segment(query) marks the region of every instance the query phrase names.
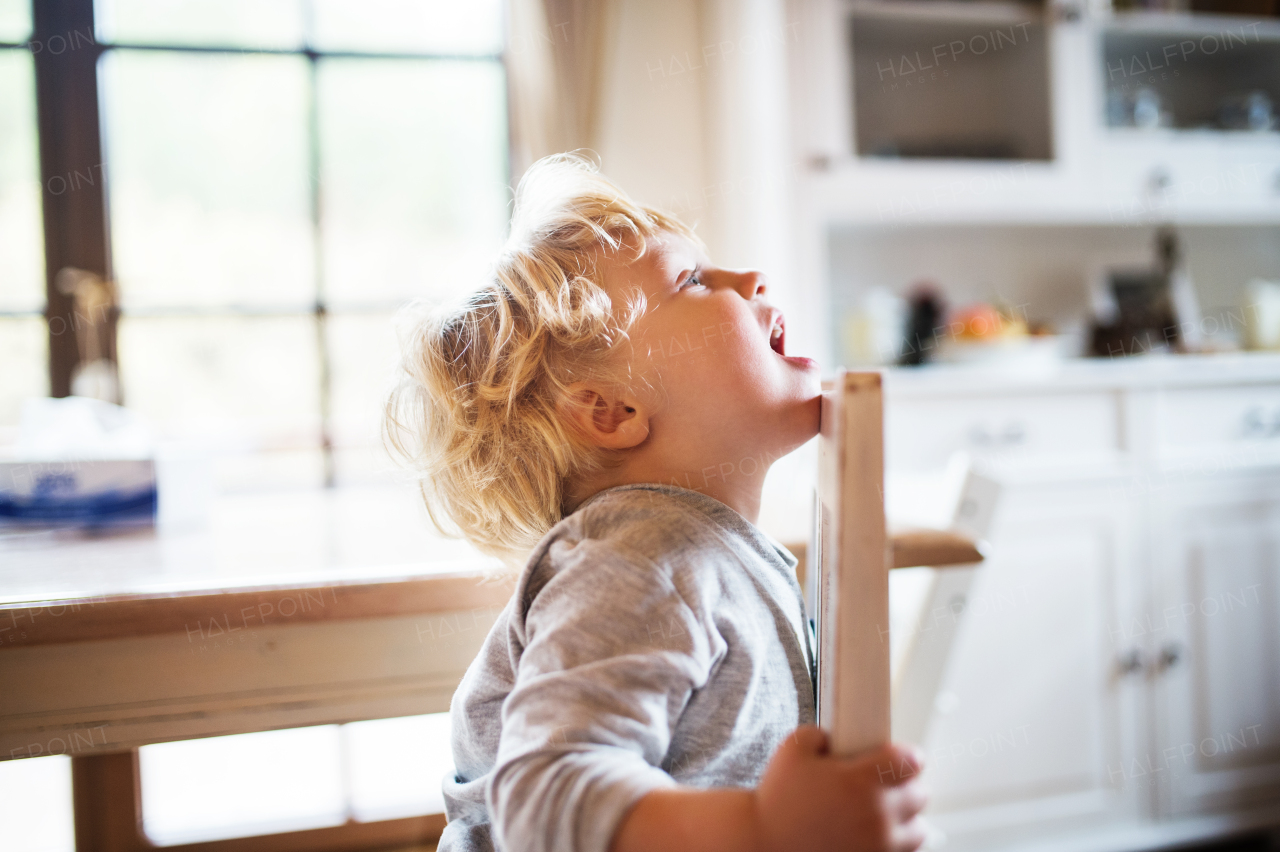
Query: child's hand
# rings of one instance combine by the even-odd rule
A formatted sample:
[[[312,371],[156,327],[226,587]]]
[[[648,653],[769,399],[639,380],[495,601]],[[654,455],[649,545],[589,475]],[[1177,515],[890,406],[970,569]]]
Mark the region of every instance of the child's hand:
[[[928,799],[917,777],[923,765],[912,748],[888,745],[853,759],[830,756],[826,734],[814,726],[802,726],[778,747],[756,789],[726,788],[699,789],[684,787],[660,788],[646,793],[624,818],[613,839],[611,852],[674,852],[681,849],[690,852],[834,852],[914,852],[925,840],[925,829],[918,815]]]
[[[757,830],[762,850],[849,850],[853,852],[913,852],[925,841],[925,830],[917,815],[927,803],[927,794],[917,777],[923,765],[914,748],[889,744],[854,758],[840,758],[829,755],[827,734],[815,726],[801,726],[778,747],[754,793]]]

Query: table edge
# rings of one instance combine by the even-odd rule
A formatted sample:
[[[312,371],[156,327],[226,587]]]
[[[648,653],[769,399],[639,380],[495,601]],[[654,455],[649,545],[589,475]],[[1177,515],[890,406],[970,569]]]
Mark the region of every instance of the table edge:
[[[0,651],[36,646],[177,633],[205,638],[257,627],[499,608],[504,607],[514,588],[514,576],[479,569],[420,577],[274,585],[233,589],[70,597],[40,601],[0,604]]]

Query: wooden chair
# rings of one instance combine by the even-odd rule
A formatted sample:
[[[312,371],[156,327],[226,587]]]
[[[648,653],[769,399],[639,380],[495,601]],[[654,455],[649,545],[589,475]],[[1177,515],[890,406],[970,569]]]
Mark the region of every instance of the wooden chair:
[[[889,569],[922,566],[949,569],[936,574],[926,595],[927,607],[967,594],[976,566],[984,557],[974,537],[985,533],[994,507],[996,485],[971,472],[966,480],[952,529],[887,531],[884,500],[883,406],[880,374],[841,371],[833,383],[824,384],[818,501],[815,522],[815,551],[818,652],[818,723],[830,733],[834,753],[850,756],[897,738],[920,742],[926,733],[938,687],[944,675],[959,611],[947,623],[946,635],[936,634],[928,644],[911,642],[896,678],[891,671],[889,635]]]

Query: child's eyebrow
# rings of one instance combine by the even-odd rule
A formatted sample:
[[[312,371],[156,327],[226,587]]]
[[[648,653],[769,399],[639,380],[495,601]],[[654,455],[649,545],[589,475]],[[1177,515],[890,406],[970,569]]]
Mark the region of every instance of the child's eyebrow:
[[[684,267],[677,275],[675,282],[677,286],[683,284],[685,280],[698,270],[696,266]]]

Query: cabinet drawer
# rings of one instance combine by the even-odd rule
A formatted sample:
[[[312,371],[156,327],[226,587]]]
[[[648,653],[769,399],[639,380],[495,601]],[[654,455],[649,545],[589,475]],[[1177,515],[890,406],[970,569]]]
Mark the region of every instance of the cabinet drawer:
[[[886,404],[886,465],[891,469],[917,469],[942,467],[953,453],[963,450],[977,457],[1052,463],[1111,458],[1119,449],[1119,427],[1116,400],[1106,393],[1062,393],[1058,394],[971,396],[960,398],[888,398]]]
[[[1204,389],[1173,390],[1164,392],[1159,399],[1157,422],[1158,446],[1162,452],[1178,452],[1200,449],[1209,450],[1263,448],[1280,448],[1280,386],[1262,385]]]

